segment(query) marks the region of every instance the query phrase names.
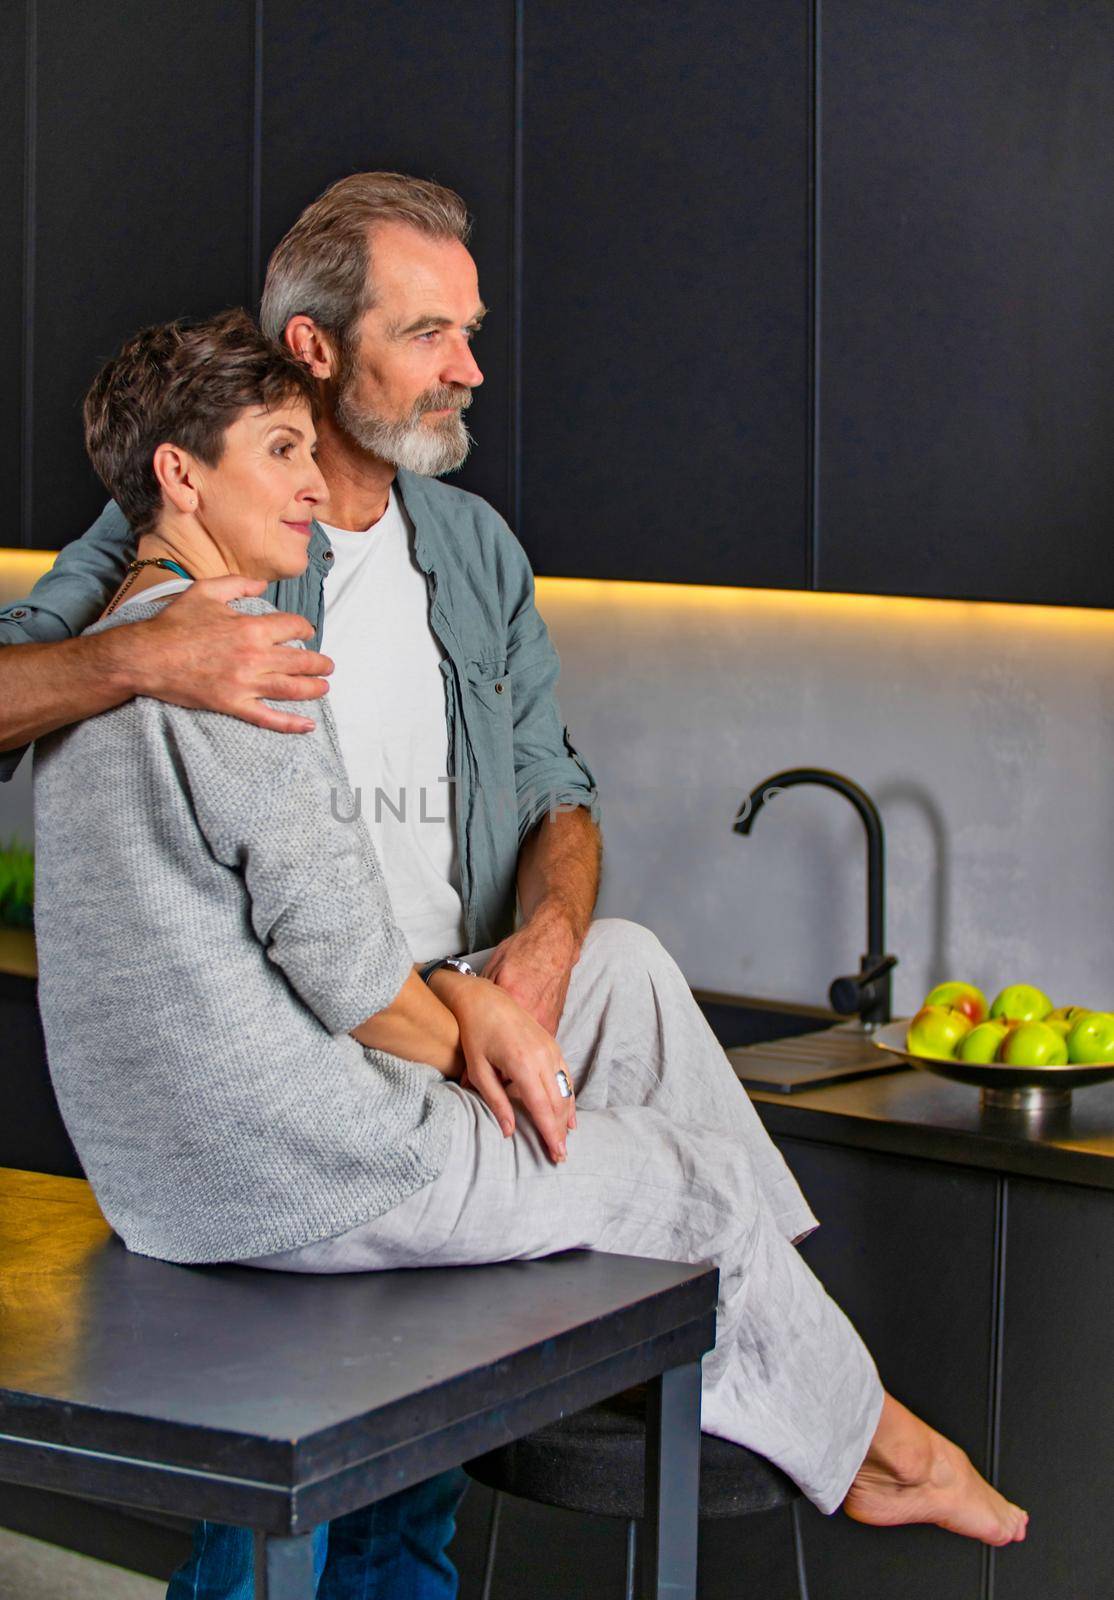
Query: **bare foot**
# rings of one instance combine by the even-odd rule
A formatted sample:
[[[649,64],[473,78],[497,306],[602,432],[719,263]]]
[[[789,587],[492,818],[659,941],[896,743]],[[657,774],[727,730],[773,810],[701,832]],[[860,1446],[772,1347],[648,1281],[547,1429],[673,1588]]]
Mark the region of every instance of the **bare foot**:
[[[1029,1515],[997,1492],[976,1470],[965,1453],[956,1445],[939,1434],[887,1394],[879,1424],[866,1457],[843,1504],[844,1511],[855,1520],[877,1526],[930,1523],[990,1545],[1001,1546],[1024,1539]]]

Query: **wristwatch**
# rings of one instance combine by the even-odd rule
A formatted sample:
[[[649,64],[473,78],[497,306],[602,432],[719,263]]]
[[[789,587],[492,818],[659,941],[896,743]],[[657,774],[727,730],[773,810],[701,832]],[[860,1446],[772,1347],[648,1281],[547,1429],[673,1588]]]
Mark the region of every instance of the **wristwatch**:
[[[449,968],[465,975],[478,976],[475,969],[462,957],[456,956],[449,956],[429,962],[420,969],[420,975],[423,981],[427,983],[434,972],[443,968]]]

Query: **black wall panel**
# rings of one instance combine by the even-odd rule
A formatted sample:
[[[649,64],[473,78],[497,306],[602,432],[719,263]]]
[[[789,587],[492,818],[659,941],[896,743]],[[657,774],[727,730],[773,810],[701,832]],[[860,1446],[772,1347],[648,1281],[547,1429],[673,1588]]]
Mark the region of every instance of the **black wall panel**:
[[[249,291],[248,209],[251,137],[251,10],[248,0],[193,0],[186,8],[168,0],[125,0],[112,6],[93,0],[38,0],[35,247],[34,450],[30,544],[51,549],[80,534],[106,498],[84,458],[80,410],[85,390],[101,363],[140,325],[182,314],[206,314],[245,300]]]
[[[1009,1190],[1000,1459],[1000,1480],[1014,1499],[1031,1513],[1031,1530],[1022,1548],[999,1559],[993,1600],[1046,1600],[1104,1596],[1110,1592],[1114,1553],[1109,1487],[1114,1473],[1114,1371],[1110,1361],[1111,1330],[1114,1325],[1114,1280],[1109,1269],[1114,1196],[1106,1191],[1011,1180]]]
[[[532,0],[525,7],[525,73],[523,103],[523,443],[521,535],[538,572],[600,577],[785,585],[806,584],[809,87],[808,7],[799,0],[698,0],[680,7],[635,0],[621,8]]]
[[[266,256],[304,204],[340,174],[377,165],[435,176],[461,190],[476,217],[474,248],[491,317],[476,350],[487,379],[469,416],[478,448],[456,481],[488,498],[516,524],[539,573],[1114,605],[1114,195],[1108,146],[1114,115],[1114,8],[1102,0],[1026,0],[1007,14],[989,0],[762,0],[592,6],[576,0],[360,0],[199,0],[185,9],[169,0],[26,0],[12,9],[0,75],[0,289],[14,315],[35,311],[0,378],[0,452],[13,515],[6,543],[56,547],[80,533],[103,500],[81,448],[80,398],[100,363],[142,322],[256,301]]]
[[[1005,9],[994,0],[945,0],[895,5],[892,0],[845,0],[824,8],[822,67],[822,253],[820,586],[836,590],[1114,605],[1114,184],[1111,180],[1110,132],[1114,122],[1114,7],[1099,0],[1031,0]]]
[[[23,544],[21,525],[21,462],[23,446],[23,304],[24,202],[25,67],[26,59],[25,17],[21,9],[5,17],[4,49],[0,53],[0,304],[4,305],[9,336],[8,358],[0,372],[0,480],[5,486],[6,521],[0,533],[0,548]]]
[[[960,1445],[984,1471],[989,1419],[997,1180],[985,1174],[789,1139],[777,1140],[822,1226],[802,1245],[802,1255],[862,1335],[888,1391]],[[803,1508],[809,1600],[975,1600],[981,1593],[982,1552],[976,1543],[921,1526],[877,1531],[839,1515],[824,1517],[807,1505]]]
[[[467,416],[478,445],[471,460],[451,481],[483,495],[505,514],[510,511],[512,471],[508,424],[513,318],[511,286],[515,18],[513,0],[487,0],[464,7],[451,0],[337,0],[325,6],[310,6],[303,0],[268,0],[265,12],[263,75],[262,238],[265,258],[305,205],[337,177],[357,170],[388,169],[434,178],[461,192],[476,220],[472,246],[479,268],[481,292],[492,313],[475,350],[486,380]]]

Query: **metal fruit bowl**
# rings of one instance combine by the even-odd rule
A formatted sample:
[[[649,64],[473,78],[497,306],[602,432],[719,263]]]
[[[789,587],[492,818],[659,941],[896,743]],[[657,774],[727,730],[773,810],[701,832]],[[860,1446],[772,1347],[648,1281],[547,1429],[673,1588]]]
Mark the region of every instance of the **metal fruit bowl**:
[[[970,1063],[958,1059],[929,1057],[912,1054],[904,1047],[909,1019],[889,1023],[875,1030],[871,1038],[875,1045],[915,1067],[980,1089],[982,1106],[1020,1110],[1039,1110],[1069,1103],[1072,1090],[1114,1079],[1114,1062],[1091,1064],[1068,1064],[1060,1066],[1030,1066]]]

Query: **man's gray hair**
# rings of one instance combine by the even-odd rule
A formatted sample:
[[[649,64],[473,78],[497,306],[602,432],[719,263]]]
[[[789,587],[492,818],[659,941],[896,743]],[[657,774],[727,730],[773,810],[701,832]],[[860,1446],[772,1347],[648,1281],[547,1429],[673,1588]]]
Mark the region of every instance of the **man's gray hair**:
[[[467,241],[471,225],[465,204],[455,192],[434,182],[389,172],[356,173],[337,181],[307,207],[271,254],[262,297],[260,320],[264,333],[279,342],[291,317],[307,315],[334,340],[343,361],[350,355],[359,318],[375,303],[371,273],[370,230],[379,223],[403,223],[435,239]]]

